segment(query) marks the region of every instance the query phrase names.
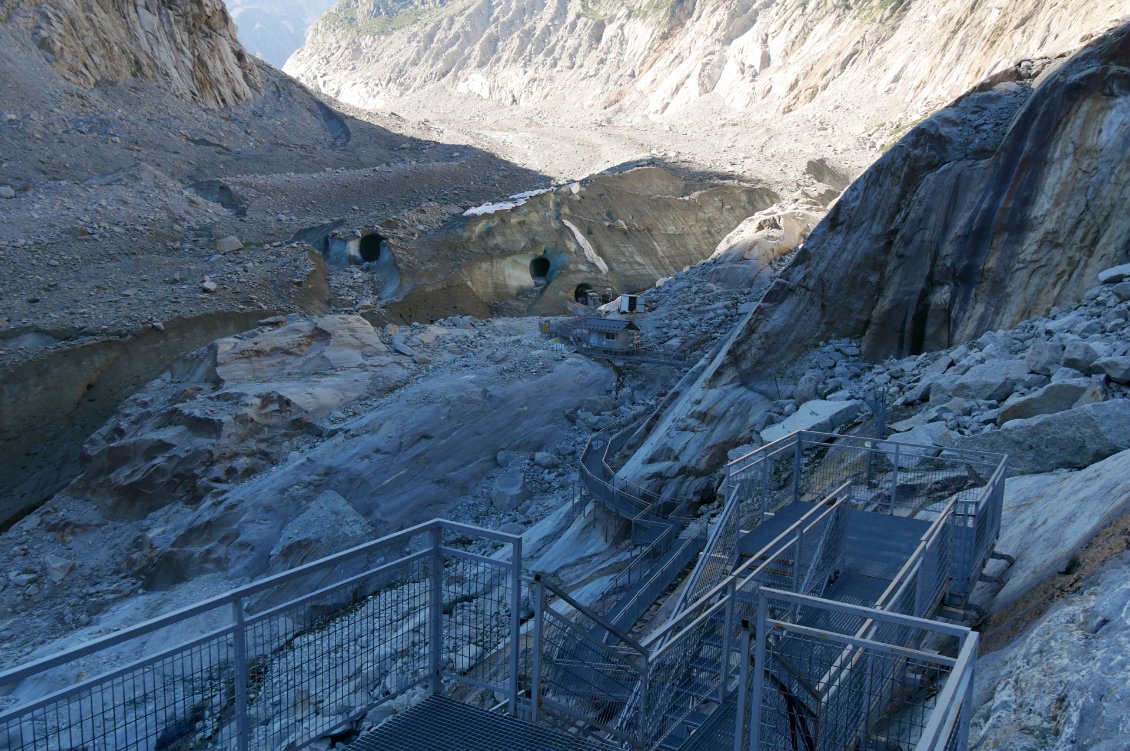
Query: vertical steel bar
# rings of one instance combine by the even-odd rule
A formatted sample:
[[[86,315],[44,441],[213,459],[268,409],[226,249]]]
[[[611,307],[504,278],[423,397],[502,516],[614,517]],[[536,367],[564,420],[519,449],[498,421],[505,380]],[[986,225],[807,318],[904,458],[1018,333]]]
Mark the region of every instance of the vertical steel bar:
[[[867,736],[870,732],[872,703],[873,703],[872,695],[874,678],[873,674],[875,658],[873,654],[869,651],[865,652],[866,658],[863,662],[865,669],[864,689],[861,698],[862,705],[861,720],[856,733],[857,747],[863,748]]]
[[[510,625],[511,635],[511,670],[509,691],[510,705],[510,715],[517,716],[518,710],[518,687],[520,667],[520,629],[522,550],[522,540],[519,536],[512,544],[511,578],[512,582],[511,613],[511,621]]]
[[[534,616],[531,675],[531,714],[532,722],[536,724],[539,719],[541,700],[541,664],[543,643],[544,615],[544,585],[541,575],[537,574],[534,581]]]
[[[742,751],[745,745],[745,739],[748,732],[752,732],[749,726],[750,713],[747,709],[747,705],[750,677],[759,677],[759,673],[750,667],[752,630],[750,622],[747,618],[741,620],[741,648],[736,718],[736,725],[734,737],[734,751]]]
[[[895,506],[897,502],[899,466],[900,462],[900,444],[895,442],[895,448],[892,475],[892,483],[889,503],[890,503],[889,511],[890,515],[894,515]]]
[[[802,458],[802,446],[804,433],[798,433],[795,440],[793,476],[792,499],[794,502],[799,501]]]
[[[804,530],[802,526],[798,531],[794,544],[794,566],[792,588],[792,592],[799,592],[801,581],[801,572],[803,549],[803,544]]]
[[[759,751],[762,703],[763,675],[766,663],[767,619],[768,610],[766,597],[758,589],[757,596],[756,645],[753,664],[754,670],[751,703],[751,726],[748,747],[749,751]]]
[[[429,531],[429,535],[432,548],[430,562],[430,607],[429,620],[430,666],[429,694],[438,694],[441,688],[441,680],[443,601],[442,527],[435,522]]]
[[[958,741],[958,751],[967,751],[971,717],[973,713],[973,696],[975,672],[976,668],[977,642],[979,635],[975,632],[971,632],[966,638],[974,641],[970,653],[970,658],[967,669],[967,684],[963,698],[959,722]]]
[[[730,659],[732,631],[735,605],[735,582],[732,577],[726,586],[726,602],[725,615],[723,623],[723,640],[720,664],[720,681],[718,697],[719,704],[724,702],[727,691],[728,681],[731,668]]]
[[[248,713],[248,675],[245,613],[243,600],[241,596],[232,601],[232,607],[235,629],[233,633],[234,645],[234,682],[236,706],[237,736],[237,751],[248,751],[250,739],[250,723]]]

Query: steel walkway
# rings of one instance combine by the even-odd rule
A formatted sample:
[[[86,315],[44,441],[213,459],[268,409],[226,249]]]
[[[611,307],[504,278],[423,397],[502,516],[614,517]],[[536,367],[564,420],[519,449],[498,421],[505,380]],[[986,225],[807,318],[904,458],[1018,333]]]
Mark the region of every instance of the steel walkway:
[[[540,725],[534,725],[506,715],[476,708],[457,700],[440,695],[433,695],[411,709],[390,719],[372,731],[360,737],[347,747],[354,751],[533,751],[619,751],[618,747],[590,738],[565,733]]]

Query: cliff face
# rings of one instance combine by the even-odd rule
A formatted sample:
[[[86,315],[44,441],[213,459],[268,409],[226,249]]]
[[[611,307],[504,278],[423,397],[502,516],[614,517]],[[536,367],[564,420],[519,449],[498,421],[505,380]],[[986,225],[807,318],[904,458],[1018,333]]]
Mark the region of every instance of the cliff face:
[[[303,81],[356,105],[377,107],[390,105],[398,98],[425,92],[463,93],[506,104],[550,103],[626,117],[672,113],[709,101],[737,110],[788,112],[816,101],[833,111],[867,100],[887,100],[898,113],[946,101],[990,74],[1021,60],[1066,52],[1127,16],[1121,0],[1091,0],[1085,3],[1050,3],[1034,0],[995,4],[971,0],[855,0],[848,2],[785,0],[458,0],[343,0],[311,29],[307,44],[289,61],[286,70]]]
[[[633,479],[679,483],[679,475],[710,478],[727,450],[746,442],[772,412],[774,400],[795,396],[797,406],[814,397],[803,384],[812,362],[803,358],[822,342],[839,338],[858,339],[863,356],[874,359],[953,346],[1078,300],[1105,269],[1125,262],[1130,254],[1130,27],[1129,23],[1103,36],[1066,62],[1051,64],[1030,87],[1007,81],[968,94],[908,134],[846,191],[747,319],[724,360],[704,388],[684,395],[669,408],[658,428],[636,450],[624,472]],[[679,462],[665,462],[667,447],[676,447]]]
[[[1033,93],[1009,83],[965,97],[909,134],[845,193],[752,318],[735,353],[735,366],[749,379],[771,362],[787,361],[829,336],[861,337],[864,353],[872,358],[906,355],[953,345],[1078,299],[1102,269],[1126,261],[1130,248],[1130,26],[1123,26],[1095,43],[1043,80]]]
[[[221,0],[70,0],[50,4],[21,0],[0,1],[0,17],[4,31],[19,39],[30,38],[51,66],[70,82],[89,88],[102,81],[121,82],[134,77],[161,85],[171,93],[214,108],[226,107],[248,99],[261,85],[260,73],[235,38],[235,29]]]

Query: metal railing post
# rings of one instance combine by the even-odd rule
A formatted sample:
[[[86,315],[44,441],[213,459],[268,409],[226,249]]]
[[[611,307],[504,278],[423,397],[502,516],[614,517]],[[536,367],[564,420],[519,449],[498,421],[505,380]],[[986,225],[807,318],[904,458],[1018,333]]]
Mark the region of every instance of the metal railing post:
[[[250,744],[250,723],[248,713],[248,672],[245,615],[243,600],[240,596],[232,602],[232,607],[235,629],[233,633],[234,645],[234,679],[237,731],[237,751],[247,751]]]
[[[974,640],[974,646],[968,666],[967,686],[962,701],[961,713],[959,719],[958,737],[959,741],[958,746],[959,751],[967,751],[971,719],[973,712],[974,686],[974,680],[976,672],[976,642],[979,637],[975,631],[966,638]]]
[[[794,545],[794,567],[792,587],[793,592],[798,592],[801,584],[801,570],[803,550],[803,543],[804,531],[803,527],[798,530]]]
[[[442,544],[442,528],[436,523],[430,530],[432,550],[430,565],[430,616],[429,620],[430,666],[429,694],[439,694],[441,687],[442,642],[443,632],[442,626],[443,616],[443,575]]]
[[[541,574],[536,574],[534,580],[534,615],[531,678],[531,721],[536,724],[539,720],[541,700],[541,668],[543,632],[544,626],[544,585]]]
[[[753,662],[754,670],[750,713],[751,721],[749,736],[748,751],[755,751],[759,749],[762,703],[762,691],[763,687],[762,672],[765,668],[768,612],[767,601],[764,595],[758,589],[757,594],[758,599],[757,606],[756,635],[757,639]]]
[[[728,680],[731,668],[730,661],[732,630],[735,606],[735,582],[732,578],[727,584],[726,593],[726,603],[721,661],[720,660],[721,676],[718,698],[719,703],[724,702],[727,691]]]
[[[646,748],[651,745],[646,738],[645,734],[652,731],[653,725],[659,718],[652,718],[651,695],[651,683],[652,665],[651,661],[646,661],[643,667],[642,676],[640,720],[638,734],[641,739],[645,739],[641,745]]]
[[[875,657],[871,652],[867,652],[865,682],[865,688],[861,699],[863,704],[862,711],[863,720],[857,732],[857,744],[862,748],[867,735],[870,731],[872,706],[873,702],[872,693],[874,686]]]
[[[520,667],[520,628],[522,553],[522,541],[519,536],[512,544],[512,560],[511,564],[512,588],[511,615],[511,652],[510,702],[510,714],[516,717],[518,713],[518,687]]]
[[[802,447],[804,432],[797,435],[794,451],[793,483],[792,494],[792,499],[794,503],[799,500],[802,459]]]
[[[743,751],[746,734],[750,732],[749,721],[750,714],[747,710],[747,701],[751,676],[760,678],[756,669],[751,669],[750,665],[752,633],[751,625],[749,619],[742,619],[741,624],[742,636],[736,718],[737,725],[735,729],[734,742],[734,751]]]
[[[892,479],[892,484],[889,503],[889,514],[894,515],[895,506],[897,502],[898,484],[900,453],[900,444],[895,442],[895,448],[893,464]]]

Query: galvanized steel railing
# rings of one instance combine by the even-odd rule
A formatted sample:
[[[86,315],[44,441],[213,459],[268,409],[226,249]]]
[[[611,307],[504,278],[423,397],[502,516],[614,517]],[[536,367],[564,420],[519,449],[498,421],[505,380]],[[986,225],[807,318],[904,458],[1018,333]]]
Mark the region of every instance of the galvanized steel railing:
[[[633,743],[643,730],[637,726],[618,727],[615,722],[641,676],[646,674],[648,655],[641,645],[597,613],[586,607],[539,576],[535,576],[532,587],[534,615],[530,677],[530,715],[533,722],[546,721],[571,730],[601,734],[629,744]]]
[[[521,538],[444,521],[433,521],[235,590],[218,597],[0,674],[0,694],[11,704],[0,712],[0,744],[8,751],[40,751],[51,748],[116,751],[182,748],[205,749],[296,749],[356,728],[370,711],[414,689],[436,692],[445,684],[461,683],[505,695],[512,712],[518,707]],[[509,665],[501,671],[482,669],[482,657],[495,652]]]
[[[813,751],[837,751],[871,741],[921,751],[966,748],[977,635],[966,628],[891,612],[813,598],[763,587],[759,593],[757,616],[750,624],[750,637],[754,642],[752,679],[739,700],[748,711],[739,712],[734,747],[758,749],[801,748]],[[942,643],[956,640],[956,659],[921,646]],[[845,624],[871,624],[863,636]],[[824,680],[806,681],[803,677],[824,674]],[[825,623],[836,623],[840,628],[826,628]]]
[[[741,665],[739,622],[755,622],[761,588],[785,588],[807,599],[794,601],[791,610],[774,616],[795,621],[797,626],[861,640],[908,646],[917,632],[897,618],[866,618],[853,625],[843,611],[826,607],[810,610],[843,563],[846,544],[846,509],[848,504],[881,513],[926,517],[931,523],[920,544],[870,611],[890,615],[927,616],[949,592],[961,594],[977,575],[992,548],[999,525],[1005,467],[1003,457],[827,434],[797,433],[734,461],[727,472],[728,499],[671,620],[642,644],[650,653],[648,669],[624,710],[618,726],[650,729],[638,745],[650,749],[682,722],[693,707],[737,689],[735,673]],[[828,660],[826,673],[813,675],[808,685],[787,670],[774,678],[782,687],[792,680],[794,710],[811,712],[811,726],[827,739],[864,732],[870,717],[883,710],[876,705],[862,709],[850,696],[866,691],[873,701],[894,701],[889,694],[904,676],[889,665],[879,672],[864,670],[854,647],[844,647],[842,654],[823,651],[817,657]],[[745,517],[758,523],[768,511],[797,500],[818,500],[836,484],[828,505],[819,503],[787,531],[735,570],[741,531],[735,520]],[[811,624],[824,617],[823,630]]]

